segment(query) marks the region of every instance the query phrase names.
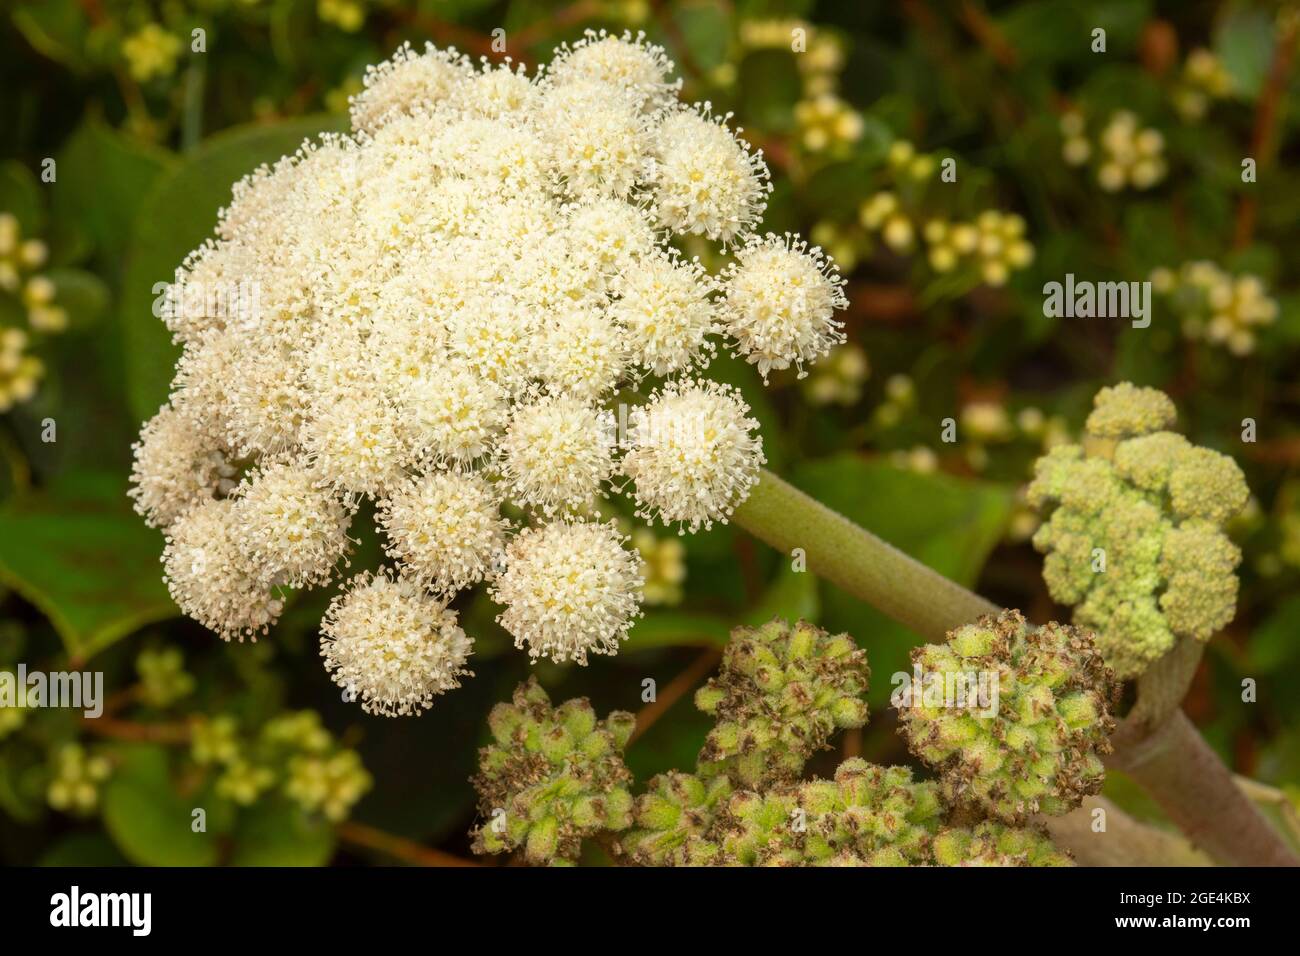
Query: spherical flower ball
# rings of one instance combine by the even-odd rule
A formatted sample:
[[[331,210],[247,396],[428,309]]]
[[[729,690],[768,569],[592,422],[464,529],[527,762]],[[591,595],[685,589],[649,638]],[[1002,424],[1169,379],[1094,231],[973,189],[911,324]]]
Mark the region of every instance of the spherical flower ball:
[[[323,487],[318,474],[311,469],[295,463],[277,462],[263,467],[234,492],[241,539],[253,562],[267,573],[273,574],[277,584],[295,587],[320,585],[329,581],[338,562],[348,552],[350,541],[347,533],[351,518],[348,508],[327,488]]]
[[[470,114],[494,119],[512,113],[527,112],[533,109],[538,94],[535,87],[526,74],[522,65],[512,68],[509,63],[493,66],[485,60],[481,70],[469,78],[453,85],[450,91],[449,100],[453,108],[462,110]]]
[[[547,74],[554,85],[560,86],[575,82],[594,81],[634,93],[646,111],[663,108],[673,100],[681,82],[669,80],[675,68],[662,47],[644,42],[644,34],[625,32],[621,38],[589,30],[583,38],[570,47],[561,47],[547,69]]]
[[[565,227],[569,246],[569,257],[581,263],[590,276],[597,291],[605,292],[621,277],[657,248],[657,241],[653,227],[642,210],[631,203],[607,197],[565,207],[567,219]]]
[[[399,480],[415,459],[409,427],[397,407],[382,394],[375,391],[361,390],[339,394],[329,403],[318,404],[316,416],[304,427],[304,446],[314,466],[336,490],[351,494],[379,494]]]
[[[532,404],[515,406],[509,427],[499,444],[501,471],[509,486],[512,500],[519,504],[536,508],[548,516],[562,510],[579,508],[589,503],[599,492],[600,486],[614,471],[614,438],[599,412],[592,406],[572,396],[547,396]]]
[[[503,553],[507,523],[499,513],[499,498],[490,484],[479,475],[450,472],[433,472],[404,482],[379,504],[376,520],[386,535],[385,551],[401,566],[404,575],[439,593],[452,594],[489,576],[497,556]]]
[[[525,528],[507,547],[505,571],[498,577],[490,592],[492,599],[506,607],[497,620],[515,639],[516,648],[527,648],[532,660],[544,656],[558,663],[571,660],[585,666],[588,654],[615,654],[638,613],[642,584],[639,559],[632,551],[624,547],[624,537],[612,523],[557,521],[538,528]]]
[[[538,375],[552,391],[567,394],[585,401],[594,401],[613,390],[623,378],[628,364],[628,357],[623,330],[614,324],[604,310],[578,306],[561,313],[536,341],[536,367]]]
[[[468,465],[486,454],[504,427],[507,417],[507,405],[505,391],[494,382],[466,370],[454,368],[420,377],[411,387],[407,413],[409,426],[421,453],[432,462]]]
[[[610,308],[611,317],[620,325],[637,363],[645,366],[657,375],[667,375],[683,371],[697,364],[706,366],[716,348],[707,337],[722,330],[711,295],[716,284],[697,261],[686,262],[674,254],[657,254],[641,258],[620,274],[615,285],[620,295]]]
[[[152,528],[166,528],[190,509],[203,502],[233,489],[236,471],[223,452],[213,447],[209,439],[186,418],[170,406],[164,406],[143,428],[140,440],[133,445],[134,458],[130,493],[136,510]]]
[[[724,125],[697,110],[684,108],[671,114],[658,129],[654,189],[657,219],[673,231],[730,242],[751,228],[766,208],[767,194],[771,191],[770,174],[760,152],[751,155],[748,145]]]
[[[622,462],[622,471],[636,483],[633,495],[639,507],[637,514],[651,521],[657,518],[665,524],[680,523],[693,533],[701,527],[710,528],[714,521],[726,521],[757,480],[760,467],[765,463],[757,421],[749,416],[749,408],[736,388],[709,381],[668,382],[646,405],[633,410],[630,419],[631,447]]]
[[[226,640],[252,638],[266,633],[279,617],[283,603],[273,592],[272,583],[250,557],[240,534],[242,527],[235,502],[230,499],[210,499],[190,510],[168,527],[163,555],[164,579],[173,599],[184,613]]]
[[[532,342],[536,324],[530,310],[511,296],[498,292],[494,294],[485,293],[468,299],[449,319],[449,343],[453,359],[452,366],[470,370],[498,386],[511,398],[517,395],[526,387],[531,371]]]
[[[353,128],[360,132],[373,133],[393,118],[422,109],[431,109],[449,97],[454,88],[468,79],[471,69],[467,61],[452,48],[444,51],[427,44],[424,53],[417,53],[408,43],[399,48],[389,60],[376,66],[367,66],[363,92],[350,98],[350,112]]]
[[[464,667],[473,645],[458,624],[456,614],[414,581],[385,571],[358,575],[331,604],[322,623],[321,653],[335,683],[359,697],[366,712],[390,717],[417,714],[429,708],[435,696],[460,686],[460,677],[473,675]]]
[[[790,236],[779,237],[771,234],[752,239],[739,251],[725,278],[725,322],[739,353],[756,366],[765,380],[770,369],[784,369],[795,363],[803,377],[803,363],[814,361],[845,340],[841,323],[834,318],[835,310],[847,307],[842,278],[820,250]]]
[[[544,138],[551,150],[554,164],[568,191],[576,197],[597,196],[627,197],[644,175],[653,145],[653,128],[648,118],[641,110],[638,98],[626,90],[590,80],[576,80],[547,90],[540,109],[539,124]]]

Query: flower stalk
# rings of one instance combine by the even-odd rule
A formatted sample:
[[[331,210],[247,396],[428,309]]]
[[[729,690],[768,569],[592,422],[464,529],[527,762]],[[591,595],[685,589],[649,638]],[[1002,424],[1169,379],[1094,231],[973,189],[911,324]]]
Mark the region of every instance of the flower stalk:
[[[796,548],[805,553],[809,570],[880,610],[929,641],[944,641],[947,632],[987,614],[997,614],[1001,609],[919,562],[765,469],[746,501],[736,509],[733,519],[738,525],[789,557]]]

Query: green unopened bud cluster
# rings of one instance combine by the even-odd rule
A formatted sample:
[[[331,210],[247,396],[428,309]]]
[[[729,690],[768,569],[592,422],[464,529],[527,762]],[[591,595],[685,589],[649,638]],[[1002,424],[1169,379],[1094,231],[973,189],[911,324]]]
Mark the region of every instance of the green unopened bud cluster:
[[[651,778],[648,792],[637,798],[634,811],[634,829],[623,839],[623,846],[632,861],[640,865],[667,866],[697,866],[716,865],[722,862],[722,850],[716,838],[716,825],[734,791],[726,775],[706,779],[694,774],[673,771]]]
[[[547,693],[533,677],[516,689],[511,703],[494,706],[488,720],[493,742],[480,750],[480,772],[473,780],[485,822],[474,834],[475,853],[500,853],[522,849],[527,860],[535,864],[563,864],[576,862],[584,838],[599,832],[625,830],[632,822],[633,799],[629,789],[632,778],[621,757],[636,722],[630,713],[615,711],[601,722],[586,699],[571,699],[554,708]]]
[[[156,649],[145,649],[136,660],[136,668],[140,678],[140,698],[143,703],[160,709],[168,707],[192,693],[196,684],[193,676],[185,671],[183,654],[179,648],[168,647]]]
[[[942,688],[975,687],[983,680],[988,691],[982,698],[976,693],[932,695],[917,689],[900,708],[900,730],[914,753],[939,772],[944,801],[953,806],[970,807],[989,817],[1018,824],[1034,813],[1062,814],[1078,806],[1084,796],[1099,791],[1105,773],[1100,756],[1109,751],[1108,737],[1115,724],[1109,713],[1115,698],[1115,681],[1087,631],[1055,623],[1033,628],[1014,610],[951,631],[947,642],[914,649],[911,660],[926,681]]]
[[[940,866],[1072,866],[1071,859],[1055,847],[1047,836],[1035,829],[1009,827],[994,821],[984,821],[972,829],[958,828],[945,829],[934,838],[932,845],[933,862]]]
[[[833,780],[816,780],[763,793],[746,792],[735,795],[728,804],[721,841],[726,859],[735,865],[840,866],[888,866],[923,865],[930,862],[930,841],[941,820],[942,810],[934,783],[913,781],[909,768],[876,766],[856,757],[841,763]]]
[[[1174,646],[1177,635],[1207,640],[1234,617],[1241,552],[1223,532],[1224,525],[1244,507],[1250,494],[1240,468],[1226,455],[1193,445],[1170,428],[1176,419],[1173,404],[1162,392],[1125,384],[1099,391],[1087,423],[1084,443],[1057,446],[1037,462],[1028,501],[1049,516],[1033,538],[1036,549],[1045,553],[1044,577],[1054,600],[1074,606],[1074,623],[1096,630],[1105,659],[1121,678],[1134,677]]]
[[[191,756],[197,764],[217,768],[216,792],[239,806],[248,806],[275,789],[299,806],[305,814],[322,816],[334,823],[347,818],[354,804],[371,788],[373,781],[355,750],[338,745],[315,711],[296,711],[279,715],[266,722],[256,733],[243,733],[235,716],[223,714],[195,720],[191,726]]]
[[[54,809],[78,815],[90,814],[98,807],[100,786],[110,777],[112,767],[107,757],[89,752],[81,744],[69,743],[56,750],[52,759],[51,775],[46,794],[49,805]]]
[[[601,726],[586,700],[571,700],[555,708],[534,680],[518,687],[511,704],[499,704],[489,717],[494,743],[480,750],[480,774],[474,780],[485,822],[474,834],[475,852],[518,851],[530,863],[573,863],[586,836],[627,829],[612,850],[633,864],[645,866],[789,866],[1068,865],[1070,860],[1024,818],[1035,811],[1062,812],[1099,784],[1113,681],[1086,634],[1069,627],[1029,628],[1015,611],[954,632],[948,644],[925,649],[925,666],[982,666],[998,672],[1011,711],[968,732],[949,723],[949,715],[924,713],[911,728],[940,773],[939,780],[916,780],[908,767],[881,767],[855,757],[841,762],[832,779],[800,780],[806,760],[839,728],[865,724],[868,669],[865,656],[847,635],[832,635],[804,622],[735,629],[718,675],[696,694],[697,706],[717,719],[693,771],[657,774],[633,804],[621,753],[633,723],[631,715],[615,713]],[[1016,767],[1032,784],[1008,797]],[[969,775],[983,761],[989,785],[973,784]],[[941,750],[935,740],[951,738],[953,746]]]
[[[809,623],[774,620],[758,628],[736,628],[724,654],[720,673],[696,693],[696,707],[717,719],[698,758],[702,775],[727,774],[736,785],[753,788],[797,779],[808,757],[822,748],[837,729],[864,727],[868,714],[865,696],[870,673],[865,654],[847,634],[831,635]]]

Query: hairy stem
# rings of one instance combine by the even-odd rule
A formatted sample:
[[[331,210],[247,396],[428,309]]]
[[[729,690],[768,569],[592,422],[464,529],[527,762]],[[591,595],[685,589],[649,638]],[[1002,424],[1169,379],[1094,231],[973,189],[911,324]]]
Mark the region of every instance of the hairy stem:
[[[1057,817],[1040,817],[1039,821],[1046,827],[1057,845],[1070,850],[1078,864],[1084,866],[1207,866],[1211,862],[1178,834],[1165,831],[1138,821],[1105,797],[1091,796],[1084,799],[1082,806],[1068,814]],[[1105,829],[1099,832],[1093,828],[1094,815],[1097,809],[1104,810]]]
[[[735,523],[789,557],[796,548],[805,553],[808,569],[889,615],[927,640],[942,641],[948,631],[985,615],[998,613],[998,607],[953,582],[765,470],[747,500],[734,512]]]
[[[1177,711],[1140,738],[1127,735],[1128,726],[1121,727],[1108,765],[1124,771],[1152,795],[1170,817],[1193,842],[1217,860],[1229,865],[1296,866],[1300,861],[1237,784],[1232,774],[1181,711]]]

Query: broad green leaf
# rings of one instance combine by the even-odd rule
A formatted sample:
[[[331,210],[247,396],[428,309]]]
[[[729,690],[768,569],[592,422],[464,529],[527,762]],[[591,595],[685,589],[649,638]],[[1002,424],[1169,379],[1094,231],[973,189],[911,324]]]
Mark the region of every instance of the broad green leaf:
[[[159,284],[171,282],[186,255],[214,233],[218,210],[230,201],[233,184],[259,166],[295,152],[304,140],[326,130],[338,130],[346,120],[334,117],[309,117],[279,124],[241,127],[214,136],[158,181],[139,210],[128,259],[122,301],[129,397],[132,410],[141,421],[151,417],[166,400],[179,351],[160,318],[154,315],[154,303],[159,294]]]
[[[1261,90],[1271,62],[1274,39],[1274,15],[1267,11],[1242,5],[1238,7],[1222,20],[1214,38],[1214,48],[1233,80],[1233,92],[1242,99],[1254,99]]]
[[[77,225],[88,239],[108,258],[115,261],[127,247],[139,208],[158,178],[176,165],[176,158],[165,150],[144,144],[112,129],[99,120],[91,119],[83,123],[72,135],[57,156],[55,181],[49,187],[54,221],[62,226]]]
[[[131,862],[148,866],[212,866],[218,861],[218,848],[214,836],[207,832],[194,832],[191,801],[182,799],[170,777],[167,752],[159,745],[132,745],[120,751],[120,760],[104,790],[102,812],[105,827],[118,848]]]
[[[107,310],[110,300],[110,290],[98,276],[85,270],[69,268],[50,269],[45,274],[54,284],[56,289],[55,304],[67,312],[69,330],[79,330],[94,324]]]
[[[148,623],[170,618],[178,613],[161,580],[161,538],[130,510],[124,478],[100,473],[85,473],[68,477],[43,490],[19,495],[0,509],[0,580],[48,616],[71,657],[83,660]]]
[[[73,833],[62,838],[47,850],[38,861],[38,865],[48,867],[125,866],[128,862],[109,839],[103,833]]]
[[[31,46],[45,56],[56,61],[62,66],[76,72],[82,72],[86,66],[84,52],[89,26],[88,19],[77,0],[42,0],[38,3],[27,3],[16,6],[11,15],[13,23]]]
[[[333,828],[325,821],[307,819],[299,808],[281,799],[262,800],[241,812],[234,836],[235,844],[229,864],[236,866],[322,866],[328,863],[334,852],[336,843]]]
[[[782,561],[781,569],[776,579],[759,601],[755,608],[746,615],[746,624],[755,625],[764,623],[775,617],[792,622],[802,619],[814,623],[818,620],[821,606],[816,577],[809,571],[795,571],[788,559]]]
[[[729,10],[726,5],[704,0],[688,0],[675,6],[672,13],[696,67],[702,70],[713,70],[725,62],[732,30]]]
[[[928,475],[898,469],[886,462],[845,454],[803,465],[794,471],[793,480],[801,489],[950,579],[968,587],[974,584],[987,557],[1000,538],[1012,507],[1013,494],[1009,488],[940,474]],[[866,604],[827,584],[821,588],[823,608],[821,625],[832,631],[847,631],[867,650],[875,676],[870,697],[874,707],[883,706],[889,697],[889,674],[910,669],[909,651],[919,643],[917,636]]]
[[[624,651],[631,652],[669,646],[724,646],[728,639],[731,626],[725,619],[717,615],[666,610],[652,609],[632,627]]]
[[[33,173],[21,163],[12,160],[0,164],[0,211],[12,214],[18,221],[23,240],[39,236],[44,226],[44,209],[39,185]]]

